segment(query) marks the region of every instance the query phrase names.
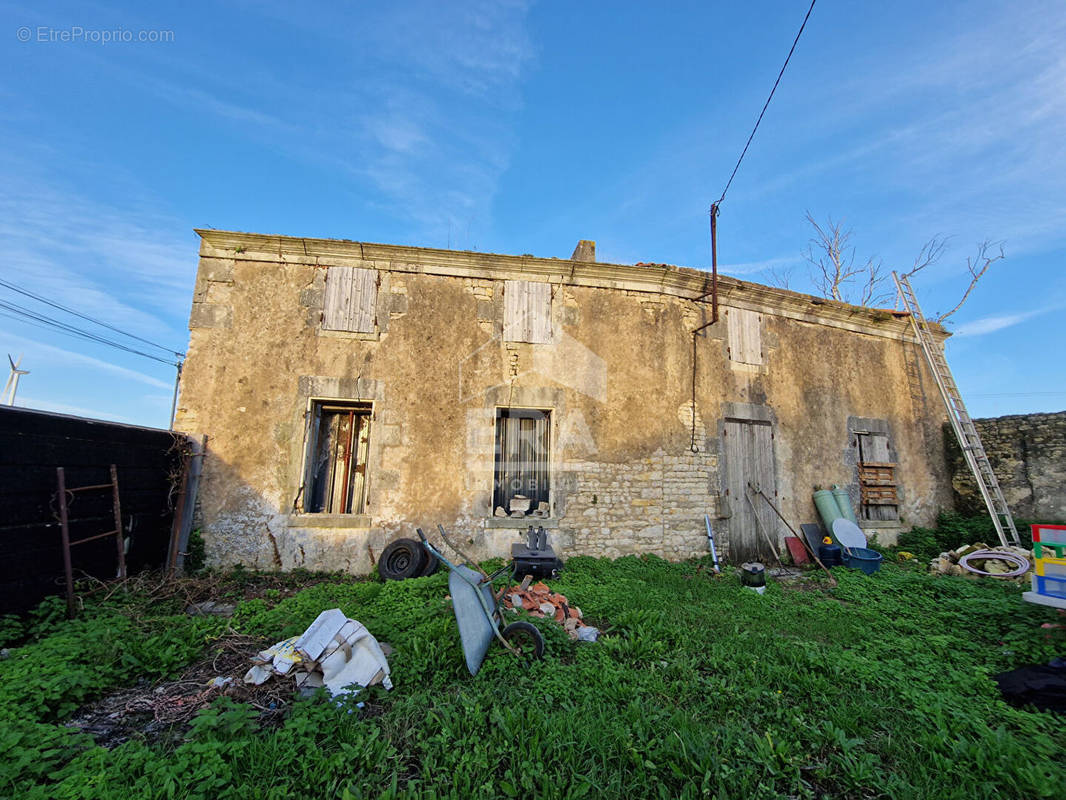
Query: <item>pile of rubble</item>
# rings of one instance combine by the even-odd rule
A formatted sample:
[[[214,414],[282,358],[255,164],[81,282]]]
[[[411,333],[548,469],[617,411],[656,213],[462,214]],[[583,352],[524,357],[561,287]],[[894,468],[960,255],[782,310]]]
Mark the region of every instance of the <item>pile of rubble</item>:
[[[600,630],[583,622],[581,609],[570,604],[564,595],[554,592],[542,581],[530,585],[524,584],[505,589],[502,601],[503,606],[512,610],[525,609],[532,617],[551,618],[560,623],[571,639],[583,641],[596,641]]]
[[[1032,552],[1024,548],[1015,546],[992,546],[979,542],[969,545],[964,545],[951,551],[943,552],[929,563],[929,571],[933,574],[977,577],[981,576],[959,562],[961,558],[985,549],[991,553],[1001,552],[1007,555],[1027,559],[1030,565],[1034,562]],[[1028,574],[1007,577],[1009,573],[1016,572],[1015,564],[1011,561],[998,559],[991,555],[984,559],[969,560],[970,566],[975,566],[994,576],[1002,576],[1006,579],[1022,582],[1028,581]]]

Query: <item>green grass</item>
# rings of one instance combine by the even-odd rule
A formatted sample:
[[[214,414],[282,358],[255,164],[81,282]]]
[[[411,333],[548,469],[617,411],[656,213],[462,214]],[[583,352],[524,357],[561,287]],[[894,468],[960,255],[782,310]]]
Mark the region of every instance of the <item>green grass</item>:
[[[741,588],[734,573],[715,580],[696,564],[672,564],[653,557],[601,560],[572,558],[554,586],[607,631],[597,644],[574,644],[550,623],[539,621],[548,641],[547,658],[526,670],[495,645],[476,679],[466,674],[443,575],[389,584],[332,580],[290,596],[245,600],[232,621],[189,618],[174,608],[133,602],[89,607],[83,620],[63,623],[46,609],[27,642],[0,664],[0,796],[43,798],[537,797],[770,798],[778,797],[1033,798],[1066,796],[1066,723],[1060,718],[1003,704],[991,677],[995,672],[1062,654],[1064,636],[1038,627],[1055,619],[1054,611],[1024,604],[1016,587],[957,578],[936,578],[890,563],[872,578],[841,569],[835,591],[812,579],[801,591],[773,583],[763,597]],[[165,748],[133,740],[109,752],[58,724],[80,703],[113,687],[176,673],[230,623],[241,632],[278,639],[301,631],[322,609],[336,606],[365,623],[378,638],[393,644],[393,690],[364,693],[383,713],[367,718],[320,699],[300,700],[280,727],[261,729],[253,710],[225,698],[197,717],[184,742]]]
[[[915,527],[899,536],[898,545],[891,550],[912,552],[919,559],[929,561],[945,551],[953,550],[961,546],[983,542],[990,546],[998,546],[999,540],[990,516],[985,515],[967,516],[951,511],[945,511],[938,514],[936,528]],[[1041,520],[1037,521],[1014,520],[1022,547],[1031,548],[1032,542],[1030,525],[1034,522],[1053,524],[1066,524],[1060,521]]]

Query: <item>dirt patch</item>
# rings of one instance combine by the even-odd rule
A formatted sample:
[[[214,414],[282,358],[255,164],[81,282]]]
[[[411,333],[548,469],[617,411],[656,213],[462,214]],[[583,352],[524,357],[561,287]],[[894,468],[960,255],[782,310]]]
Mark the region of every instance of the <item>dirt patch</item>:
[[[188,724],[195,714],[221,696],[248,703],[260,712],[260,725],[278,724],[287,712],[296,693],[292,681],[272,680],[260,686],[245,685],[241,680],[251,664],[250,658],[272,643],[262,639],[231,634],[219,640],[213,645],[211,655],[193,664],[176,680],[152,683],[147,681],[114,692],[80,709],[66,724],[93,736],[97,744],[110,749],[136,737],[151,743],[180,739],[188,729]]]

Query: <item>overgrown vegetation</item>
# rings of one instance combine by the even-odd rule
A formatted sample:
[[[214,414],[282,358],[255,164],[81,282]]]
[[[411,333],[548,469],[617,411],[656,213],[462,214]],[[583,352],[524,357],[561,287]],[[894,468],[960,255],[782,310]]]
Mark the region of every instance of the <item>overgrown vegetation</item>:
[[[205,543],[200,530],[198,529],[191,532],[187,546],[184,563],[185,574],[194,575],[200,574],[204,570],[206,563],[206,554]]]
[[[916,568],[888,564],[871,579],[843,569],[833,592],[815,577],[794,589],[773,582],[763,597],[741,588],[734,573],[714,578],[705,565],[629,557],[613,561],[574,557],[554,585],[606,629],[598,644],[574,644],[552,623],[536,620],[548,639],[548,657],[526,670],[495,646],[476,679],[465,672],[444,575],[385,584],[334,578],[291,594],[279,584],[241,572],[225,585],[233,596],[245,596],[252,581],[260,581],[260,596],[241,601],[232,620],[185,616],[181,602],[149,602],[137,595],[90,604],[81,620],[64,622],[59,604],[46,603],[22,635],[30,637],[0,664],[0,795],[24,798],[559,797],[765,798],[780,797],[1018,798],[1061,797],[1066,775],[1061,718],[1005,705],[990,676],[1019,664],[1047,661],[1066,645],[1061,631],[1040,629],[1056,612],[1020,602],[1018,588],[998,583],[928,576]],[[77,705],[111,687],[174,674],[227,629],[277,639],[300,632],[323,609],[336,606],[366,624],[379,639],[391,643],[394,691],[368,690],[364,710],[320,698],[297,700],[281,726],[263,727],[254,708],[223,698],[198,716],[176,747],[131,740],[109,752],[60,724]]]
[[[991,518],[987,516],[965,516],[955,512],[947,511],[939,513],[936,528],[915,527],[911,530],[900,535],[896,549],[913,553],[919,559],[927,561],[946,551],[952,550],[961,546],[982,542],[992,546],[998,545],[999,541]],[[1027,548],[1032,548],[1030,522],[1015,520],[1021,546]]]

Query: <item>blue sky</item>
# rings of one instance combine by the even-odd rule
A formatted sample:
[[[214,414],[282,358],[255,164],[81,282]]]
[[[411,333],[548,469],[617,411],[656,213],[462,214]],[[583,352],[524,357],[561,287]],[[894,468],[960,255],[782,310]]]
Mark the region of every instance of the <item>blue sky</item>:
[[[597,239],[599,260],[709,266],[708,205],[719,196],[807,8],[806,0],[743,3],[382,2],[181,4],[3,3],[0,31],[0,277],[173,348],[184,350],[200,227],[567,257],[579,238]],[[1004,241],[1006,252],[956,318],[947,355],[975,417],[1066,408],[1061,354],[1066,297],[1066,6],[1060,2],[820,2],[720,213],[720,262],[725,273],[769,283],[769,269],[792,270],[791,289],[809,290],[802,254],[811,233],[804,216],[844,218],[860,256],[877,255],[890,267],[907,266],[930,236],[951,236],[944,258],[914,283],[927,313],[952,306],[967,283],[966,260],[981,240]],[[173,368],[0,317],[0,350],[25,355],[18,404],[151,425],[167,425]],[[77,26],[87,31],[168,31],[163,42],[60,41]],[[24,302],[0,289],[0,300]]]

